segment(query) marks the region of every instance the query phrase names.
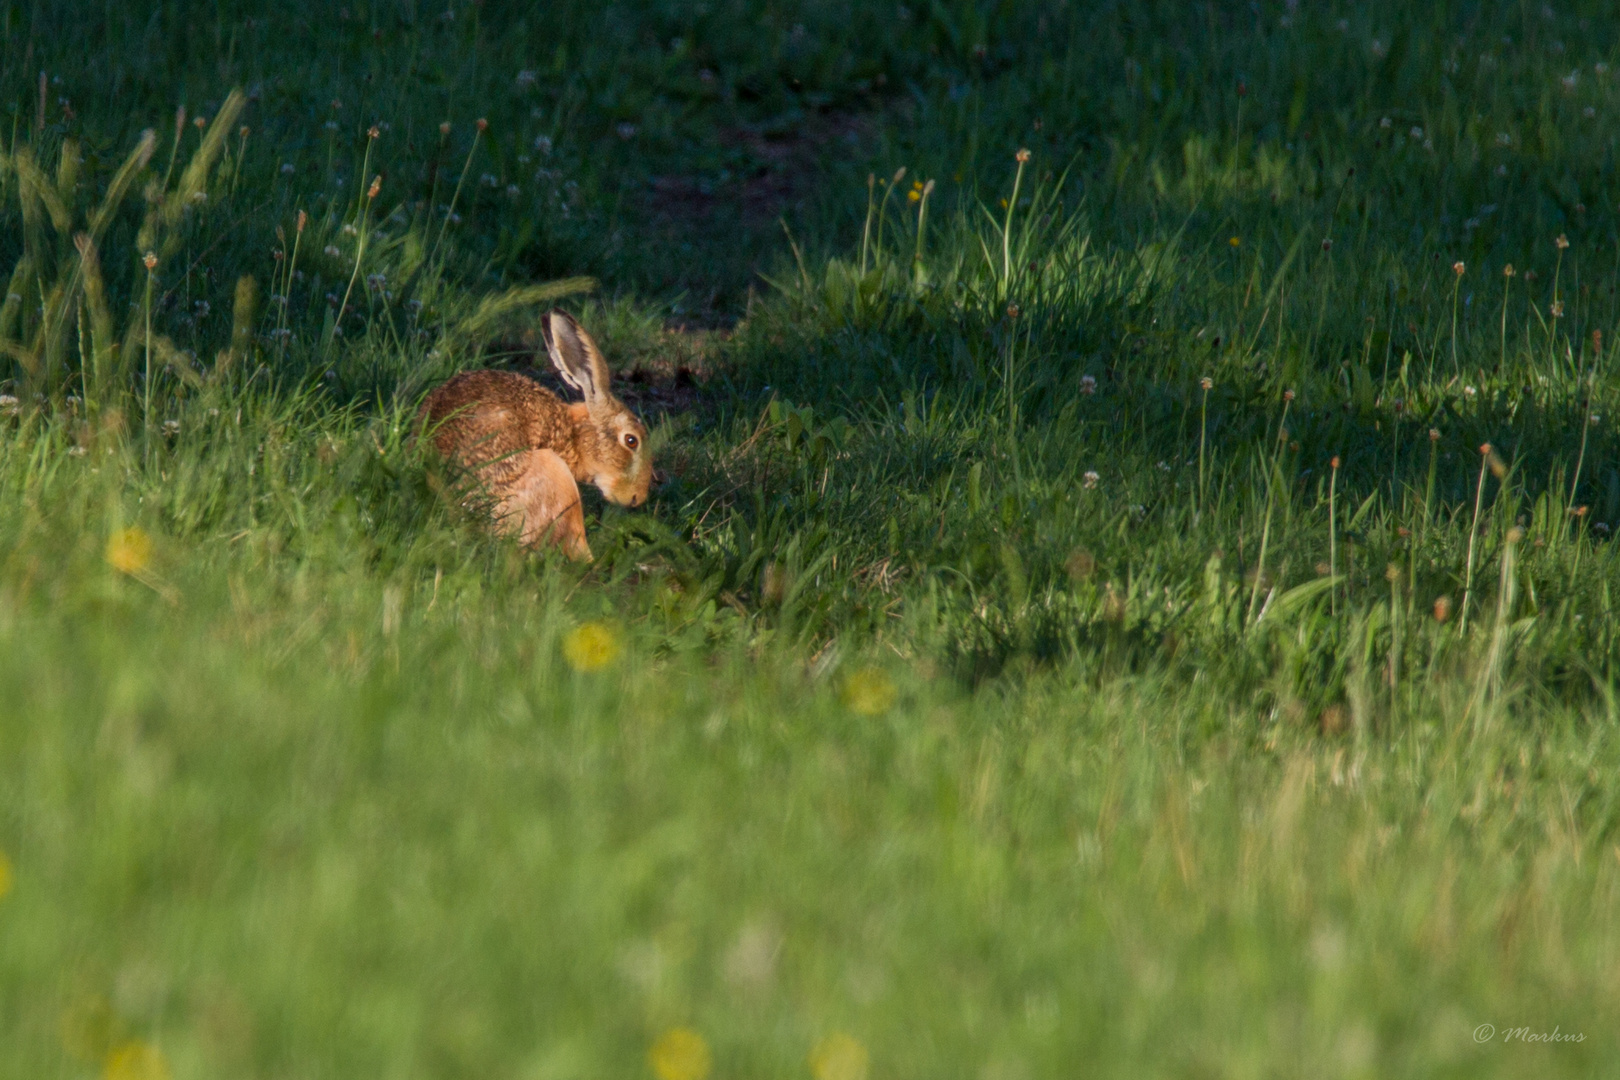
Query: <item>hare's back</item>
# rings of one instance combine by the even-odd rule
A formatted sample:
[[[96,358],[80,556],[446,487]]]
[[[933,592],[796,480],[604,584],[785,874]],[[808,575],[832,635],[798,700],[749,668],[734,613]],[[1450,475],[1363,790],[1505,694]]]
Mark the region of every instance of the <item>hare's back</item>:
[[[537,446],[545,430],[552,426],[551,414],[562,409],[561,403],[546,389],[525,376],[510,372],[483,370],[458,374],[428,395],[423,406],[424,419],[440,453],[459,458],[469,465],[492,460]]]

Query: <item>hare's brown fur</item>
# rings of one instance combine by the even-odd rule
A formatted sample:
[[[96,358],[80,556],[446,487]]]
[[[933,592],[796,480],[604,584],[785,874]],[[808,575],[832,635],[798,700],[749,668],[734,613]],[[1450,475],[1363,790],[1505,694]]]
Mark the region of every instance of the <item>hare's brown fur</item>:
[[[608,390],[608,367],[588,334],[568,315],[555,311],[547,316],[545,339],[553,362],[564,379],[586,396],[582,403],[567,403],[534,380],[512,372],[481,370],[457,375],[429,394],[421,409],[422,424],[440,453],[469,469],[493,500],[501,528],[517,533],[524,544],[557,543],[573,558],[590,559],[577,483],[593,482],[611,502],[633,507],[646,500],[653,471],[645,426]]]

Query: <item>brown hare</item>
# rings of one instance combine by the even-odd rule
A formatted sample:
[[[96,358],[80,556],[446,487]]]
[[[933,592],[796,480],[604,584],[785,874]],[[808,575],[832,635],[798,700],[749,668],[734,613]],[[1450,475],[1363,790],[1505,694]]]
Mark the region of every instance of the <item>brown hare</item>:
[[[591,560],[577,482],[593,482],[611,503],[634,507],[646,501],[653,470],[645,425],[609,390],[609,369],[594,341],[570,315],[556,310],[543,317],[542,330],[551,361],[565,382],[583,395],[583,403],[567,403],[530,378],[513,372],[485,370],[460,373],[430,393],[421,407],[422,427],[442,454],[469,469],[493,501],[498,528],[517,535],[528,547],[553,542],[575,559]]]

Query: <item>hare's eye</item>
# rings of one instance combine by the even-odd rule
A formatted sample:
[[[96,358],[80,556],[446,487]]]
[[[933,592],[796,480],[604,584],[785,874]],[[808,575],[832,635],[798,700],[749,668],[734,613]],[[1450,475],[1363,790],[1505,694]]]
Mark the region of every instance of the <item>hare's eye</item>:
[[[624,445],[631,450],[635,450],[639,444],[639,440],[637,436],[633,434],[627,433],[623,436]]]

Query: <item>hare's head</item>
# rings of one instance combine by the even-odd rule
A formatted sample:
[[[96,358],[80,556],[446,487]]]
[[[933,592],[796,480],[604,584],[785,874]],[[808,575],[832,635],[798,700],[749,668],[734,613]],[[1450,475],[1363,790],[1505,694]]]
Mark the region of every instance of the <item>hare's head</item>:
[[[646,501],[653,472],[647,429],[629,409],[609,391],[609,368],[594,341],[572,316],[558,310],[546,314],[542,324],[550,359],[564,381],[584,395],[584,404],[570,407],[575,419],[575,439],[581,478],[593,482],[610,502],[635,507]]]

